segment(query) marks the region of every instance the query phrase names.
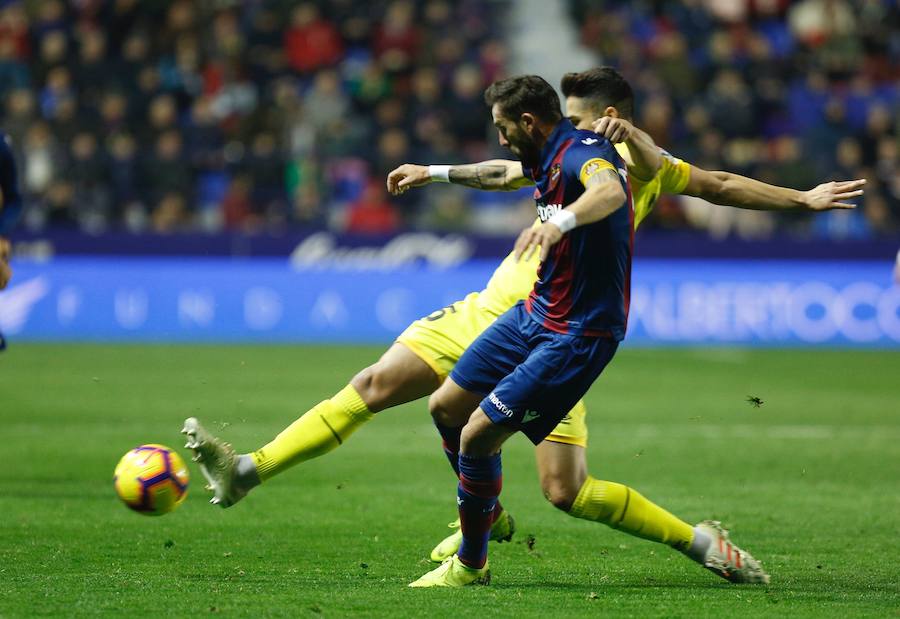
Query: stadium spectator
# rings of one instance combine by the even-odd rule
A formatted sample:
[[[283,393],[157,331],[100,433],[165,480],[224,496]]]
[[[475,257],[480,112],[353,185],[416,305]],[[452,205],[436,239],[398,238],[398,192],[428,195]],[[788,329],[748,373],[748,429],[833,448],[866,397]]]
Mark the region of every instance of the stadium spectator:
[[[35,119],[36,111],[36,100],[32,91],[26,88],[11,90],[6,96],[5,119],[8,124],[7,134],[11,137],[14,144],[22,144],[29,128]]]
[[[113,208],[121,210],[126,209],[130,205],[139,201],[138,192],[138,163],[137,142],[131,134],[123,131],[111,135],[107,143],[109,181],[110,185]]]
[[[190,171],[183,163],[183,144],[181,134],[176,130],[169,130],[159,135],[155,140],[152,154],[147,157],[143,166],[140,185],[143,189],[143,195],[153,209],[165,199],[170,201],[169,210],[173,210],[171,205],[173,196],[181,196],[179,212],[186,211],[185,198],[191,193],[192,181]],[[161,229],[170,230],[171,226],[165,225]],[[170,222],[171,217],[163,217],[166,222]]]
[[[253,213],[253,208],[251,200],[252,184],[249,177],[245,175],[238,175],[232,181],[222,202],[222,206],[225,228],[232,230],[246,230],[252,228],[257,221]]]
[[[70,163],[65,175],[71,181],[73,189],[73,198],[77,208],[79,221],[85,230],[97,233],[104,228],[107,220],[110,200],[109,189],[110,184],[109,169],[93,133],[84,131],[76,134],[70,145]]]
[[[341,213],[361,197],[370,181],[406,159],[456,161],[492,156],[495,140],[480,95],[485,85],[507,73],[509,1],[384,0],[368,3],[345,0],[289,2],[216,2],[116,0],[108,3],[10,0],[0,3],[0,126],[12,136],[21,160],[28,227],[89,224],[70,208],[84,193],[83,181],[60,176],[86,163],[75,159],[93,135],[94,155],[110,165],[102,179],[108,207],[90,210],[92,227],[141,229],[166,195],[177,194],[160,229],[214,229],[234,222],[224,215],[224,200],[238,175],[246,179],[253,213],[270,226],[343,225]],[[897,159],[900,99],[900,6],[887,0],[870,0],[857,6],[845,0],[703,1],[614,3],[601,0],[568,0],[584,44],[597,52],[598,63],[616,64],[635,86],[639,105],[636,121],[671,151],[710,169],[726,167],[767,179],[819,179],[843,171],[847,178],[872,173],[862,209],[866,235],[894,231],[900,221],[900,185]],[[647,226],[710,225],[684,214],[684,200],[662,200]],[[445,227],[449,221],[418,217],[421,194],[401,196],[404,222]],[[845,137],[858,143],[859,157],[838,153]],[[787,219],[779,222],[808,233],[809,220]],[[778,228],[771,221],[753,233]],[[482,221],[473,209],[471,222]]]
[[[900,206],[896,192],[889,189],[899,172],[895,159],[881,157],[897,147],[900,127],[900,4],[886,0],[854,4],[844,0],[707,1],[683,3],[665,2],[617,4],[587,0],[569,0],[571,14],[582,29],[582,41],[606,63],[617,64],[635,86],[638,103],[637,123],[669,150],[704,167],[734,169],[751,176],[797,187],[815,183],[823,177],[869,178],[869,184],[859,213],[823,217],[819,223],[782,215],[739,214],[754,225],[740,226],[730,213],[726,223],[698,216],[698,206],[688,199],[659,203],[647,226],[695,225],[721,234],[728,231],[755,237],[784,226],[835,238],[889,233],[897,229]],[[679,217],[685,207],[688,218]]]
[[[41,121],[35,123],[30,126],[24,140],[23,161],[24,173],[22,178],[25,194],[35,201],[40,200],[49,190],[54,180],[60,176],[63,165],[63,154],[47,123]]]
[[[304,2],[295,8],[291,14],[290,26],[285,33],[284,39],[285,51],[290,67],[300,73],[307,74],[335,64],[340,60],[343,46],[336,26],[320,15],[319,9],[313,2]]]
[[[360,197],[349,207],[345,229],[347,233],[364,234],[387,234],[397,231],[400,225],[400,218],[395,208],[388,199],[384,183],[374,180],[368,184]]]
[[[15,42],[12,38],[0,38],[0,97],[5,97],[10,90],[27,87],[30,80],[27,67],[24,63],[19,60]]]

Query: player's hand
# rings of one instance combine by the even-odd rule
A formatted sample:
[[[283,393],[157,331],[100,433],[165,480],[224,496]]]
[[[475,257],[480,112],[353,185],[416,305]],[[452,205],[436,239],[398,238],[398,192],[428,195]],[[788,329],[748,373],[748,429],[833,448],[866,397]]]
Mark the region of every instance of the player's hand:
[[[12,276],[12,271],[9,264],[10,254],[10,244],[8,240],[0,237],[0,290],[5,289]]]
[[[530,227],[524,230],[519,236],[514,247],[514,257],[517,262],[523,258],[527,261],[531,259],[535,252],[540,248],[540,262],[545,261],[549,254],[550,248],[562,239],[563,234],[559,227],[555,224],[550,222],[546,222],[538,227]]]
[[[410,188],[425,185],[431,182],[431,178],[427,166],[411,164],[403,164],[389,173],[387,177],[387,189],[391,195],[400,195]]]
[[[866,179],[857,179],[850,181],[834,181],[821,184],[814,188],[803,193],[804,202],[808,210],[817,211],[836,209],[851,209],[856,208],[855,204],[845,201],[865,194],[862,188],[866,183]]]
[[[594,132],[606,138],[612,143],[619,143],[628,140],[632,135],[634,127],[630,122],[624,119],[608,116],[603,116],[593,122],[593,128]]]

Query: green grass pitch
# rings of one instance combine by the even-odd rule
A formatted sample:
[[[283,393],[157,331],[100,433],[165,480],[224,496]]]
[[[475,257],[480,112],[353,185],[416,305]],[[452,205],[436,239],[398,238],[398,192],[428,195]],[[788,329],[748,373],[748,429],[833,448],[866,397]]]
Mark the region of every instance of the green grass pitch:
[[[305,410],[341,387],[354,372],[377,358],[380,347],[286,347],[14,345],[0,357],[0,424],[3,440],[0,474],[0,617],[107,616],[389,617],[774,616],[898,616],[900,513],[900,351],[645,350],[624,348],[588,395],[591,470],[595,476],[627,483],[688,521],[717,517],[732,529],[734,539],[762,561],[773,577],[770,587],[729,585],[671,550],[555,511],[540,495],[530,443],[515,436],[504,449],[504,503],[518,519],[519,531],[511,544],[491,545],[493,585],[459,590],[411,590],[405,585],[432,567],[424,559],[455,516],[455,485],[422,402],[385,412],[334,453],[291,470],[227,511],[207,504],[200,471],[191,463],[192,484],[187,502],[173,514],[153,519],[130,512],[114,497],[111,476],[119,456],[139,442],[159,442],[175,447],[187,458],[179,432],[184,416],[198,415],[244,452],[263,444]],[[765,401],[758,409],[746,401],[749,395]]]

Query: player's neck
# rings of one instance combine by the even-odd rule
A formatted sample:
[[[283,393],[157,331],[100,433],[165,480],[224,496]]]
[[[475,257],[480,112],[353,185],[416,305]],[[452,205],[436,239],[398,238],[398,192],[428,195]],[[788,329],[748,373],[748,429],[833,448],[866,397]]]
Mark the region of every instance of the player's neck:
[[[538,148],[539,153],[548,142],[550,137],[559,125],[561,121],[558,121],[554,123],[540,123],[535,126],[535,143]]]

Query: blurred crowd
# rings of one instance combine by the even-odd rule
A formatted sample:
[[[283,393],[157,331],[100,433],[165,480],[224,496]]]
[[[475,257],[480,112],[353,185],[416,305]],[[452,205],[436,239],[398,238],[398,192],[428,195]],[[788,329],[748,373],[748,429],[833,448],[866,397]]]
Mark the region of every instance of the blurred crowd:
[[[400,163],[413,160],[459,160],[485,157],[489,122],[482,103],[483,88],[503,74],[508,49],[498,37],[503,3],[495,0],[294,1],[289,0],[0,0],[0,126],[11,135],[20,161],[27,204],[25,225],[33,229],[67,227],[97,233],[113,228],[166,232],[185,230],[281,230],[289,226],[312,225],[357,232],[389,232],[411,224],[464,229],[466,207],[458,200],[424,214],[409,200],[389,200],[383,187],[386,173]]]
[[[469,162],[499,153],[482,98],[483,87],[508,72],[507,0],[69,0],[0,0],[0,127],[12,136],[20,162],[27,207],[25,225],[31,229],[76,228],[95,234],[111,228],[144,231],[282,230],[296,226],[315,226],[350,232],[385,233],[410,227],[449,231],[513,231],[534,216],[527,195],[487,196],[455,187],[388,198],[383,176],[399,162]],[[650,226],[707,228],[717,235],[768,236],[777,226],[831,238],[862,237],[896,230],[900,217],[900,157],[898,151],[900,44],[900,4],[891,0],[707,0],[614,2],[570,0],[570,13],[585,45],[597,51],[599,62],[616,65],[632,82],[638,95],[637,123],[678,156],[706,168],[732,170],[791,187],[808,188],[827,178],[870,178],[862,210],[814,218],[776,218],[764,213],[728,213],[696,201],[668,199],[659,204]]]
[[[806,235],[830,238],[861,238],[897,231],[900,218],[900,4],[894,0],[704,0],[615,2],[599,0],[570,0],[571,16],[580,27],[582,43],[625,74],[636,89],[637,123],[674,154],[706,169],[725,169],[794,188],[810,188],[824,180],[862,178],[870,180],[859,211],[835,212],[815,217],[775,217],[768,213],[713,209],[696,200],[682,198],[662,200],[649,224],[666,227],[691,226],[709,228],[717,237],[733,233],[748,237],[768,237],[776,227],[789,228]]]

